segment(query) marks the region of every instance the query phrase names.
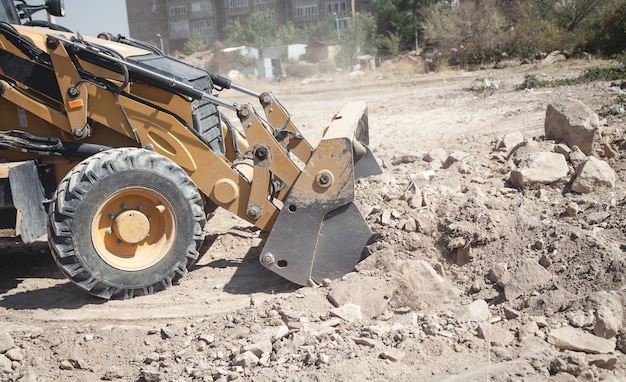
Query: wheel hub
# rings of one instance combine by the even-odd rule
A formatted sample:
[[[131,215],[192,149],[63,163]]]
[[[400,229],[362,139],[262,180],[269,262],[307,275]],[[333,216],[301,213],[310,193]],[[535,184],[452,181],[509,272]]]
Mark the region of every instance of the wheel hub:
[[[147,217],[139,211],[133,210],[129,210],[121,213],[114,219],[113,226],[113,230],[118,237],[123,241],[130,244],[136,244],[146,239],[150,233],[150,223]]]
[[[157,191],[143,187],[129,187],[116,192],[105,199],[97,210],[92,222],[92,242],[97,253],[106,263],[118,269],[128,271],[139,271],[150,267],[156,264],[165,257],[172,247],[176,233],[176,217],[172,205]]]

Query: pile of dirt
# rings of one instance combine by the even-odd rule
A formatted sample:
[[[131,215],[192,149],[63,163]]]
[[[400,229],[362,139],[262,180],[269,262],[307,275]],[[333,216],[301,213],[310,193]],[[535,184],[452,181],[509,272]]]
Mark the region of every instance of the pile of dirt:
[[[626,379],[625,275],[626,263],[626,158],[624,116],[600,113],[611,94],[602,91],[608,85],[564,87],[557,98],[553,91],[519,92],[512,85],[526,73],[509,69],[496,75],[511,83],[486,96],[462,90],[481,74],[457,73],[410,77],[411,86],[383,76],[366,92],[362,83],[356,92],[371,102],[371,144],[384,169],[383,175],[359,180],[356,200],[376,236],[368,257],[346,276],[314,287],[299,288],[284,282],[263,281],[270,274],[255,261],[265,236],[236,221],[226,228],[212,219],[206,228],[217,235],[198,267],[172,289],[154,296],[165,310],[180,300],[188,301],[188,315],[178,310],[171,316],[99,319],[86,307],[94,302],[50,308],[50,313],[77,309],[72,319],[35,319],[36,303],[20,308],[9,306],[19,286],[3,287],[1,319],[9,329],[0,329],[0,380],[39,381],[67,380],[156,381],[343,381],[347,380],[444,381],[500,380],[617,381]],[[599,120],[588,143],[595,151],[583,154],[564,137],[552,138],[545,128],[547,106],[579,98]],[[328,95],[287,96],[296,120],[304,120],[303,129],[315,124]],[[615,178],[607,183],[592,175],[588,192],[572,192],[573,183],[584,176],[582,167],[597,160],[607,165]],[[102,312],[128,303],[138,315],[151,296],[120,302],[102,302]],[[242,281],[221,277],[231,267],[248,272]],[[203,303],[202,294],[221,293],[218,301]],[[205,306],[202,315],[195,310],[194,303]],[[13,276],[4,274],[2,283]]]

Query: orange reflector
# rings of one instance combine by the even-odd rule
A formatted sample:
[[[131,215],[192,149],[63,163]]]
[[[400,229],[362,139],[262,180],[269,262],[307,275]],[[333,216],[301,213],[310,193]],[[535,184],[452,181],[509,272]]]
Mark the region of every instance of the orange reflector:
[[[84,103],[82,99],[78,99],[76,100],[68,101],[68,105],[70,109],[74,109],[81,108],[84,106]]]

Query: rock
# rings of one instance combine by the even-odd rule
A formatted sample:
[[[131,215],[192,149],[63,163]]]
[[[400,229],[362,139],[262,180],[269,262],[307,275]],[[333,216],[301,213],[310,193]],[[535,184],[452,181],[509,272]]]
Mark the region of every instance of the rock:
[[[554,345],[561,350],[570,350],[579,351],[592,354],[609,353],[614,352],[616,345],[615,341],[604,339],[588,333],[576,328],[570,327],[564,327],[562,328],[554,329],[549,332],[548,338],[548,342]]]
[[[72,364],[69,360],[63,360],[60,364],[59,366],[61,370],[73,370],[74,368]]]
[[[384,280],[380,280],[368,278],[355,281],[345,281],[339,283],[331,289],[327,296],[328,299],[336,308],[349,303],[360,306],[362,312],[365,317],[373,318],[383,313],[387,306],[389,298],[392,294],[392,287]]]
[[[553,151],[557,153],[561,154],[565,156],[567,160],[569,160],[570,154],[572,151],[572,150],[568,145],[561,143],[555,145]]]
[[[360,78],[364,76],[365,76],[365,74],[364,72],[360,70],[355,70],[357,71],[350,72],[348,75],[349,78],[351,79],[355,79]]]
[[[537,324],[537,327],[542,328],[544,328],[548,326],[547,318],[544,316],[533,316],[529,317]]]
[[[626,336],[624,333],[620,333],[617,337],[617,342],[615,346],[618,350],[625,354],[626,354]]]
[[[318,353],[318,357],[316,361],[316,365],[327,364],[329,364],[331,359],[332,358],[328,355],[324,353],[320,353],[319,355]]]
[[[455,151],[450,154],[442,164],[442,168],[446,169],[450,167],[453,163],[464,161],[465,159],[469,158],[470,154],[467,153],[462,151]]]
[[[378,337],[382,337],[387,334],[391,332],[393,328],[391,326],[383,325],[372,325],[363,328],[363,331],[366,332],[370,333]]]
[[[520,341],[528,340],[532,339],[542,332],[534,321],[525,321],[519,326],[517,336]]]
[[[598,153],[601,157],[602,155],[606,158],[616,158],[620,156],[619,151],[616,150],[613,143],[608,136],[603,136],[603,140],[599,143],[600,149],[595,152]]]
[[[595,212],[591,213],[586,217],[585,221],[590,225],[596,225],[601,223],[612,215],[608,212],[604,211],[598,211],[600,212]]]
[[[602,291],[603,292],[597,292],[587,298],[589,302],[595,309],[595,315],[594,313],[595,323],[593,329],[593,333],[598,336],[608,339],[615,337],[620,331],[622,326],[623,312],[622,300],[614,294]]]
[[[421,160],[420,156],[409,154],[403,154],[405,155],[395,156],[392,159],[392,165],[397,166],[395,165],[403,164],[407,164],[417,162]]]
[[[272,352],[273,348],[272,344],[273,343],[268,340],[264,340],[259,342],[247,345],[243,347],[243,352],[251,351],[253,354],[260,358],[263,354],[266,354]]]
[[[236,327],[228,336],[229,339],[234,340],[242,339],[248,336],[250,332],[250,329],[246,327]]]
[[[417,313],[413,312],[408,312],[410,313],[402,314],[396,314],[393,318],[393,322],[394,322],[399,325],[407,327],[413,327],[417,325]]]
[[[3,372],[8,373],[12,371],[12,364],[11,360],[7,358],[4,354],[0,354],[0,372]]]
[[[435,227],[436,223],[433,220],[432,216],[429,216],[424,213],[418,213],[415,219],[417,224],[417,232],[430,236],[436,230]]]
[[[580,328],[585,327],[592,326],[594,319],[593,315],[589,312],[578,309],[576,310],[572,310],[567,312],[565,316],[571,326]]]
[[[403,350],[392,348],[394,349],[386,349],[380,353],[380,358],[388,360],[393,362],[397,362],[401,361],[405,356],[406,354]]]
[[[586,155],[576,146],[574,146],[568,157],[569,162],[571,163],[575,170],[577,170],[587,159],[587,155]]]
[[[507,134],[503,137],[501,141],[497,145],[497,149],[505,152],[508,157],[518,146],[524,142],[524,138],[522,133],[518,131],[513,133]]]
[[[212,335],[208,334],[203,334],[198,337],[198,340],[203,341],[206,345],[210,345],[214,343],[215,341],[214,337]]]
[[[125,373],[124,373],[123,369],[117,366],[111,366],[105,373],[103,377],[104,380],[112,380],[121,379],[125,377]]]
[[[605,369],[610,370],[614,370],[617,363],[617,357],[612,354],[594,354],[586,356],[590,365],[593,365]]]
[[[73,357],[68,359],[69,363],[70,362],[74,369],[81,370],[85,370],[89,369],[86,362],[82,359],[77,357]]]
[[[332,319],[324,321],[317,323],[307,323],[303,325],[302,332],[311,334],[313,336],[318,336],[331,334],[336,332],[336,327],[342,323],[341,319],[337,318],[336,319]]]
[[[546,254],[542,254],[539,260],[539,264],[545,268],[548,268],[552,263],[552,259]]]
[[[384,346],[378,341],[371,338],[365,337],[356,337],[352,339],[356,344],[373,348],[380,348]]]
[[[363,320],[363,315],[360,306],[350,303],[349,303],[333,309],[330,312],[331,315],[338,317],[348,322],[354,323]]]
[[[621,114],[625,112],[625,110],[624,106],[618,104],[614,104],[609,107],[609,112],[610,110],[611,114],[617,115],[615,114]]]
[[[501,262],[503,263],[497,263],[489,270],[488,274],[489,280],[493,282],[502,287],[503,287],[505,283],[508,279],[507,269],[508,267],[507,263]]]
[[[564,54],[557,50],[556,50],[546,55],[543,59],[540,64],[541,65],[549,65],[553,64],[557,62],[566,60],[566,56]]]
[[[415,188],[416,189],[415,193],[409,196],[407,200],[407,204],[413,209],[421,208],[423,204],[423,199],[421,191],[419,189]],[[417,230],[417,226],[416,224],[415,230]]]
[[[457,248],[456,247],[455,254],[456,262],[458,266],[462,266],[467,264],[471,262],[473,260],[473,256],[471,252],[471,248],[469,247],[462,246]]]
[[[392,220],[391,211],[389,210],[384,210],[381,215],[380,219],[380,223],[384,226],[389,226],[392,224]]]
[[[417,224],[414,218],[409,218],[405,223],[402,228],[404,231],[409,232],[415,232],[417,229]]]
[[[522,188],[534,184],[552,184],[567,177],[569,170],[567,163],[564,156],[560,154],[552,152],[541,152],[534,156],[522,161],[515,170],[511,171],[509,182],[515,186]]]
[[[182,328],[178,325],[169,325],[161,329],[160,332],[163,339],[171,339],[178,335],[181,329]]]
[[[163,376],[162,373],[157,369],[147,368],[141,370],[141,379],[142,377],[145,382],[159,382],[163,380]]]
[[[489,308],[487,302],[483,300],[475,300],[466,307],[463,317],[464,320],[478,322],[483,322],[489,320],[490,316]]]
[[[301,320],[299,319],[305,315],[304,311],[289,309],[284,309],[280,312],[284,321],[288,322],[292,321],[296,321]]]
[[[218,380],[223,377],[225,377],[224,378],[230,374],[230,373],[227,369],[221,368],[215,368],[211,373],[212,378],[217,381]]]
[[[37,382],[38,380],[37,376],[32,370],[28,370],[22,377],[17,380],[17,382]],[[42,379],[39,379],[39,381],[42,381]]]
[[[579,212],[580,212],[580,208],[578,204],[574,202],[570,202],[566,207],[566,214],[570,217],[576,217]]]
[[[544,129],[546,137],[552,139],[562,140],[568,143],[569,147],[578,146],[582,152],[589,156],[592,152],[592,147],[595,140],[600,131],[600,125],[598,115],[592,112],[590,108],[582,102],[578,100],[570,98],[560,97],[547,106]]]
[[[6,357],[13,361],[22,362],[20,361],[24,360],[24,356],[21,351],[17,348],[13,348],[11,349],[10,349],[5,353]]]
[[[263,334],[255,340],[260,341],[267,339],[271,341],[272,343],[281,339],[285,337],[289,334],[289,329],[287,325],[280,325],[276,327],[271,327],[264,330]]]
[[[554,146],[548,144],[544,142],[540,142],[533,140],[527,140],[516,146],[509,156],[510,161],[516,166],[520,164],[522,161],[531,159],[541,152],[552,152]]]
[[[616,173],[607,162],[594,157],[588,157],[582,165],[577,168],[576,177],[571,187],[572,191],[583,193],[588,193],[600,190],[614,188],[617,177]]]
[[[544,241],[539,239],[540,240],[536,240],[534,246],[537,250],[543,250],[545,247],[545,243]]]
[[[514,300],[524,294],[531,292],[538,286],[548,282],[552,279],[552,274],[534,260],[530,259],[527,259],[522,262],[504,285],[504,290],[505,298],[510,301]]]
[[[515,319],[519,317],[520,317],[521,313],[517,310],[510,307],[503,307],[503,309],[505,316],[506,319],[511,320]]]
[[[423,158],[424,161],[429,162],[438,162],[442,163],[448,158],[448,154],[447,151],[441,148],[434,148],[436,149],[431,149]]]
[[[232,362],[233,366],[240,366],[245,368],[249,368],[257,365],[259,361],[259,359],[254,353],[250,351],[246,351],[246,352],[239,354],[234,358]]]
[[[159,353],[156,352],[152,352],[145,357],[143,361],[146,364],[150,364],[154,362],[158,362],[160,358],[160,357]]]
[[[0,332],[0,354],[4,353],[15,346],[13,339],[7,332],[1,331]]]
[[[556,374],[562,372],[570,374],[575,376],[579,376],[584,370],[588,368],[587,362],[584,357],[580,354],[568,352],[569,353],[561,354],[559,355],[550,362],[550,370],[551,374]]]
[[[311,366],[315,364],[317,360],[317,356],[311,351],[307,351],[302,362],[306,366]]]
[[[478,325],[478,337],[486,341],[493,346],[500,347],[506,347],[510,345],[515,339],[513,334],[509,330],[499,326],[491,324],[488,322],[484,322]]]

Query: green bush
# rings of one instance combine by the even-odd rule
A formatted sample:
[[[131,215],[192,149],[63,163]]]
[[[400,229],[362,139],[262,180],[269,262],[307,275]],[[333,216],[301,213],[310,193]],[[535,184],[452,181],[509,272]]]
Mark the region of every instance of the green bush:
[[[583,43],[583,41],[580,34],[565,31],[551,21],[538,19],[525,19],[518,20],[518,22],[511,29],[508,34],[505,48],[508,54],[522,58],[532,58],[538,53],[547,53],[555,50],[568,51],[572,51]]]
[[[624,63],[626,57],[622,55],[618,57],[616,64],[606,67],[593,67],[585,70],[582,74],[577,77],[571,78],[547,80],[540,80],[534,75],[526,75],[522,83],[516,87],[520,90],[547,87],[552,87],[582,84],[597,81],[611,81],[626,80],[626,67]]]
[[[462,67],[470,67],[494,60],[501,54],[505,41],[506,20],[502,11],[495,0],[486,0],[481,2],[461,2],[459,6],[449,7],[432,6],[425,14],[425,20],[423,24],[427,45],[439,51],[444,59],[453,65],[458,65]]]
[[[626,1],[620,0],[616,6],[604,12],[592,26],[592,36],[587,47],[592,50],[598,51],[606,55],[612,55],[621,53],[626,51]]]

